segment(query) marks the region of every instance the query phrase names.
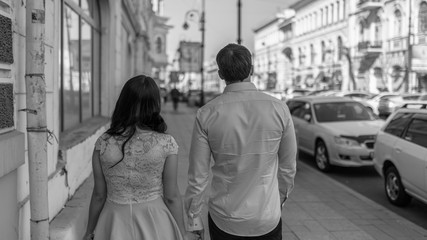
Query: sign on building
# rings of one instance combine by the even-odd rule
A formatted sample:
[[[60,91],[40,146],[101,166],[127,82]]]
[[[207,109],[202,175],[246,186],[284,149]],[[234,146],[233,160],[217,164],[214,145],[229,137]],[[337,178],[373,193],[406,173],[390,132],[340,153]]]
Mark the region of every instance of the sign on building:
[[[181,41],[180,44],[179,51],[180,55],[179,62],[180,71],[183,72],[200,72],[201,68],[201,44],[198,42],[191,42]]]

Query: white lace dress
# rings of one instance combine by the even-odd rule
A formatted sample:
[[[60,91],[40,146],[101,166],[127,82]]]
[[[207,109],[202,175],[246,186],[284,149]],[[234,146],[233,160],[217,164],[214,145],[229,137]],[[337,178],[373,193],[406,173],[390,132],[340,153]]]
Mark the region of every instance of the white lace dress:
[[[178,145],[172,136],[149,131],[138,130],[125,147],[125,156],[122,162],[113,167],[122,157],[121,146],[125,139],[117,137],[111,137],[107,134],[103,134],[96,142],[95,149],[100,151],[100,159],[107,186],[107,200],[101,213],[95,231],[95,240],[181,240],[182,236],[175,220],[163,200],[163,192],[162,175],[166,156],[178,153]]]

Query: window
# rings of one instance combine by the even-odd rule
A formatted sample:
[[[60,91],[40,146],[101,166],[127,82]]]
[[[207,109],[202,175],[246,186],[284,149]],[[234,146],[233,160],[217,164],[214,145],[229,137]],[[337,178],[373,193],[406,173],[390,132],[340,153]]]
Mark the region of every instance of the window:
[[[323,26],[324,24],[324,18],[323,9],[321,9],[320,12],[320,26]]]
[[[310,58],[311,64],[314,64],[315,62],[316,52],[315,54],[314,45],[312,44],[310,44]]]
[[[340,9],[340,2],[338,1],[336,2],[337,10],[337,21],[341,20],[341,17],[340,12],[341,14]]]
[[[366,107],[361,104],[357,102],[333,102],[329,103],[320,103],[314,104],[314,111],[318,122],[332,122],[353,121],[371,121],[376,119],[374,115],[368,111]]]
[[[328,8],[326,5],[325,10],[325,25],[328,25],[329,23],[329,19]]]
[[[338,44],[338,60],[341,60],[342,59],[343,51],[343,44],[341,36],[340,38],[339,36],[337,40]]]
[[[419,21],[419,33],[427,33],[427,3],[423,1],[420,5],[419,12],[419,17],[418,15]]]
[[[394,35],[395,37],[402,36],[402,16],[400,11],[398,10],[396,10],[394,14],[395,16],[395,22],[394,27],[395,27],[394,31]]]
[[[334,4],[332,3],[330,7],[331,11],[331,21],[329,22],[334,23],[335,19],[334,13],[335,14],[334,8]]]
[[[412,114],[406,113],[399,113],[394,116],[394,117],[386,127],[384,130],[384,132],[388,133],[395,136],[400,137],[401,135],[411,118]]]
[[[289,107],[291,115],[295,117],[303,119],[304,117],[304,115],[309,114],[311,115],[311,108],[309,103],[300,101],[293,101],[288,103],[288,107]]]
[[[374,35],[375,33],[374,37],[375,37],[374,41],[377,42],[374,44],[378,44],[377,43],[382,41],[382,30],[381,19],[377,16],[376,20],[375,18],[374,29]]]
[[[364,27],[363,22],[360,22],[359,25],[359,43],[365,42],[364,41]]]
[[[65,2],[62,14],[63,21],[62,32],[61,65],[61,78],[60,82],[61,94],[61,131],[69,129],[90,118],[99,114],[99,85],[100,37],[99,9],[97,1],[93,0],[76,0],[74,4],[69,5]]]
[[[159,37],[157,37],[156,42],[156,49],[158,54],[161,54],[163,52],[163,48],[162,39]]]
[[[321,60],[322,58],[322,63],[325,61],[326,57],[326,48],[325,43],[323,40],[321,43],[321,53],[322,55]]]
[[[427,120],[425,119],[419,119],[415,118],[410,124],[407,131],[405,135],[405,139],[423,147],[427,148]]]

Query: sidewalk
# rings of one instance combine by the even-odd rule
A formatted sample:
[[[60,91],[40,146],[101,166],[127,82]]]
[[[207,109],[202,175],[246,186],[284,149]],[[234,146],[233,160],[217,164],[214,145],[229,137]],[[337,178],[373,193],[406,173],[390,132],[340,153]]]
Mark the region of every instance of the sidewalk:
[[[294,189],[289,198],[282,213],[283,225],[283,240],[290,240],[413,240],[427,240],[427,230],[420,227],[372,201],[358,193],[299,161],[298,163]],[[93,178],[89,177],[79,189],[61,212],[50,224],[50,240],[80,240],[85,230],[88,213],[88,208],[93,187]],[[167,102],[163,107],[162,114],[168,125],[168,132],[174,136],[179,145],[179,153],[178,184],[180,192],[184,194],[187,184],[188,157],[192,131],[195,115],[197,108],[188,108],[184,103],[180,104],[177,112],[172,111],[172,102]],[[208,240],[207,207],[206,205],[203,212],[205,223],[205,239]]]
[[[358,193],[299,161],[295,183],[295,187],[288,200],[282,213],[283,225],[283,240],[388,240],[427,239],[427,230],[420,227],[372,201]],[[174,136],[179,145],[179,159],[180,163],[178,171],[179,175],[178,183],[181,193],[184,194],[187,184],[188,156],[196,108],[188,108],[184,103],[180,104],[177,112],[173,112],[171,101],[163,105],[163,115],[168,125],[168,132]],[[206,216],[208,207],[204,206],[204,215]],[[207,229],[207,222],[204,227]],[[208,236],[207,230],[205,235]]]

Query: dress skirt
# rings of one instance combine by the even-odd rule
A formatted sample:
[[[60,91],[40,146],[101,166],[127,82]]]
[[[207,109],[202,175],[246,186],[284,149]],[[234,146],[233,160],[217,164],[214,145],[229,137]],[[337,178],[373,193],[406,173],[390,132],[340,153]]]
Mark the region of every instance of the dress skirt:
[[[94,239],[97,240],[181,240],[183,239],[178,226],[175,220],[161,197],[154,200],[142,203],[128,204],[119,204],[113,203],[107,200],[101,213],[95,230]]]

